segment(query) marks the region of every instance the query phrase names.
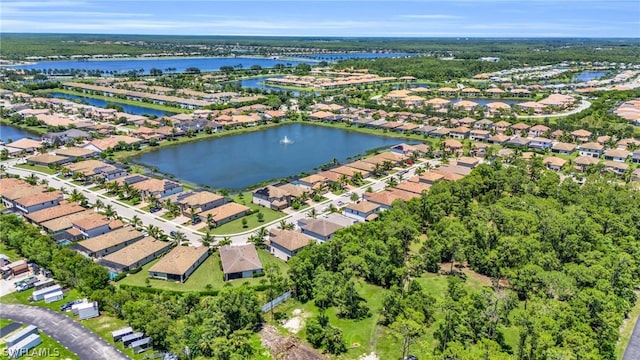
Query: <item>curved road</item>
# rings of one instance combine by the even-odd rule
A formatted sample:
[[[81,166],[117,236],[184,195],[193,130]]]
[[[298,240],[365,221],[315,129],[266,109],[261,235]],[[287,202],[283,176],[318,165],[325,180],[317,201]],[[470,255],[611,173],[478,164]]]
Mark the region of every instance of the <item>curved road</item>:
[[[42,331],[63,345],[78,356],[80,359],[105,360],[130,360],[130,358],[76,321],[69,317],[51,310],[32,306],[12,304],[1,304],[0,309],[0,318],[7,319],[21,323],[35,325]]]

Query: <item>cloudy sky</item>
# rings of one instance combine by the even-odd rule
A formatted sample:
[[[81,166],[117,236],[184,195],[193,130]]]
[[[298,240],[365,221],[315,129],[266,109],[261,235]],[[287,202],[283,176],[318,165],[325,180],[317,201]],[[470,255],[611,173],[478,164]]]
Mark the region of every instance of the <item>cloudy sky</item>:
[[[415,0],[411,1],[361,0],[340,1],[334,0],[260,0],[254,1],[182,0],[0,0],[0,31],[5,32],[199,35],[250,35],[437,37],[640,37],[640,0]]]

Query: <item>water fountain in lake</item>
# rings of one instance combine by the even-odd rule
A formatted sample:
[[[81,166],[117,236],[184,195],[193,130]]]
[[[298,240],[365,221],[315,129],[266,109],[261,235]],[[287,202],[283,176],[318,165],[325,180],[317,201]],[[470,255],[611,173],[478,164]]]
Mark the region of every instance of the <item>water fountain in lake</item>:
[[[283,139],[280,140],[280,143],[283,144],[292,144],[294,141],[290,139],[285,135]]]

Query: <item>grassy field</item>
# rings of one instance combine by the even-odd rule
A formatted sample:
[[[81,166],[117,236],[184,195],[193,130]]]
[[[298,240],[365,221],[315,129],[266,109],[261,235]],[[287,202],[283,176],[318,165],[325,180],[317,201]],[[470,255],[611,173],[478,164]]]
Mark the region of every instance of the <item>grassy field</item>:
[[[24,169],[31,171],[35,171],[51,175],[55,174],[57,171],[48,167],[32,164],[16,164],[18,165],[14,165],[14,167]]]
[[[14,261],[20,259],[21,257],[14,249],[7,247],[7,246],[4,242],[0,242],[0,254],[3,254],[7,256],[12,261]]]
[[[218,290],[227,284],[234,286],[240,285],[247,283],[250,285],[259,285],[264,277],[253,278],[249,279],[240,279],[227,282],[223,281],[223,275],[220,260],[218,253],[214,253],[183,283],[162,280],[160,279],[150,279],[149,286],[160,289],[178,291],[193,291]],[[125,279],[121,280],[118,284],[133,285],[147,287],[146,279],[148,278],[148,269],[159,260],[156,260],[144,266],[140,272],[128,275]],[[288,267],[286,263],[276,258],[263,250],[259,250],[258,254],[264,268],[267,264],[273,264],[279,267],[282,274],[286,274]]]
[[[94,318],[80,321],[86,328],[97,334],[106,341],[114,346],[132,359],[136,360],[145,358],[145,353],[135,355],[132,349],[123,347],[125,346],[121,343],[113,343],[111,332],[129,326],[127,322],[124,320],[102,314],[101,316]]]
[[[361,355],[375,352],[380,359],[399,359],[401,355],[401,347],[396,339],[391,336],[385,327],[378,324],[381,317],[380,313],[386,289],[359,281],[357,285],[357,290],[363,298],[367,299],[367,303],[372,315],[368,318],[356,321],[338,318],[336,308],[330,308],[327,312],[331,325],[338,327],[343,331],[343,336],[348,349],[347,353],[337,357],[341,359],[356,359]],[[415,344],[411,346],[410,353],[415,355],[420,359],[429,359],[433,354],[433,350],[437,343],[433,336],[437,321],[443,319],[439,307],[443,304],[447,286],[447,277],[443,275],[431,274],[426,274],[418,279],[424,290],[435,298],[437,309],[434,323]],[[318,315],[318,308],[311,302],[303,304],[296,301],[289,301],[275,310],[290,315],[294,309],[300,309],[307,315]],[[469,290],[477,290],[483,287],[484,283],[477,278],[469,276],[464,285]],[[505,337],[510,345],[515,346],[517,339],[517,331],[505,331]],[[305,340],[305,331],[303,330],[296,335]]]

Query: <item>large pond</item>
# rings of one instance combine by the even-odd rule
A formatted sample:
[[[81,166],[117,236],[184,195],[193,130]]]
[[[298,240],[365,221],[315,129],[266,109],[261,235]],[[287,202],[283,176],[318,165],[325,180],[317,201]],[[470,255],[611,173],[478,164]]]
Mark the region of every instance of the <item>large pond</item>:
[[[15,127],[10,125],[0,124],[0,140],[7,143],[9,142],[18,140],[24,138],[40,139],[40,135],[36,133],[29,132],[20,128]]]
[[[599,79],[606,75],[606,71],[587,71],[576,74],[573,79],[578,82],[586,82]]]
[[[109,104],[115,104],[122,107],[124,113],[138,115],[155,115],[156,117],[171,116],[177,113],[163,111],[146,107],[120,103],[116,99],[113,101],[106,101],[101,99],[97,99],[89,97],[79,96],[70,94],[53,92],[51,95],[56,98],[60,98],[78,101],[94,106],[105,108]]]
[[[242,189],[257,183],[310,171],[317,167],[336,159],[341,162],[357,154],[362,154],[371,149],[390,146],[402,142],[402,140],[386,137],[365,134],[338,129],[304,124],[287,124],[281,126],[249,133],[212,139],[162,148],[156,151],[141,154],[132,160],[136,162],[155,167],[162,172],[174,175],[178,178],[195,184],[235,190]],[[285,136],[293,142],[289,144],[281,143]]]

